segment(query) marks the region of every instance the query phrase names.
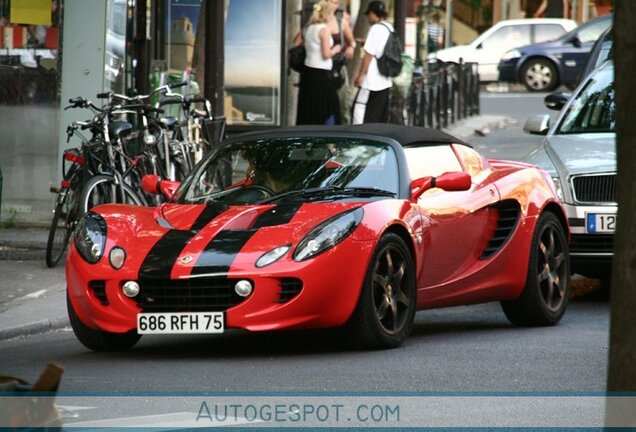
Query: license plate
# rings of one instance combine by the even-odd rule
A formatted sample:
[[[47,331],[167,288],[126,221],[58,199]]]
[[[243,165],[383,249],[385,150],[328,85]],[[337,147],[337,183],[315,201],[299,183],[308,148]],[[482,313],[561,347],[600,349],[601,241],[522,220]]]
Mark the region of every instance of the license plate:
[[[137,332],[140,334],[181,334],[204,333],[223,333],[224,329],[224,316],[222,312],[200,312],[198,313],[139,313],[137,316]]]
[[[591,233],[612,233],[615,231],[617,215],[615,214],[606,214],[588,213],[586,219],[586,232]]]

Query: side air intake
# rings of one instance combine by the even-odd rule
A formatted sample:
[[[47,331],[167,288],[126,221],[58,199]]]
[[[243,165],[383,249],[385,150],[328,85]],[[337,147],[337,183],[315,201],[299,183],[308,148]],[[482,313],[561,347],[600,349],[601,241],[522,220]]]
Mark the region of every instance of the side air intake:
[[[504,200],[490,207],[498,212],[497,226],[487,246],[480,257],[480,259],[486,259],[490,257],[500,250],[503,247],[510,237],[516,226],[520,215],[520,207],[518,202],[514,200]]]

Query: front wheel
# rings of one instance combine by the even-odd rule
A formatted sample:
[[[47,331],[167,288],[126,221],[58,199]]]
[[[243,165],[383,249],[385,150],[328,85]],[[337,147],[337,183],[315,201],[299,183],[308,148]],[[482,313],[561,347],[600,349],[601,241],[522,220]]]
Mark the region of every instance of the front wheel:
[[[506,316],[513,324],[521,326],[542,326],[553,325],[559,322],[565,311],[570,290],[570,266],[567,239],[565,229],[557,217],[552,213],[547,212],[542,214],[538,219],[532,239],[526,284],[522,293],[516,300],[501,302],[502,308]]]
[[[120,185],[116,184],[113,177],[108,175],[97,175],[90,179],[83,188],[80,197],[80,210],[83,215],[97,205],[111,203],[120,203],[136,205],[145,205],[141,197],[126,184]]]
[[[557,72],[555,66],[549,61],[541,58],[528,60],[524,66],[523,66],[521,75],[522,81],[527,90],[531,92],[545,92],[553,90],[557,86],[558,82]]]
[[[410,332],[413,324],[416,306],[416,283],[413,259],[407,246],[402,238],[395,234],[389,233],[381,238],[371,260],[357,306],[348,324],[355,342],[359,343],[365,348],[391,348],[399,346],[406,338]]]
[[[85,325],[77,315],[75,311],[69,296],[67,292],[67,307],[70,324],[77,339],[86,347],[95,351],[123,351],[132,348],[139,340],[142,337],[135,331],[120,334],[107,332],[91,328]]]
[[[47,266],[51,268],[56,266],[64,254],[77,219],[76,192],[72,189],[68,189],[65,196],[63,196],[56,206],[51,224],[47,241],[45,259]]]

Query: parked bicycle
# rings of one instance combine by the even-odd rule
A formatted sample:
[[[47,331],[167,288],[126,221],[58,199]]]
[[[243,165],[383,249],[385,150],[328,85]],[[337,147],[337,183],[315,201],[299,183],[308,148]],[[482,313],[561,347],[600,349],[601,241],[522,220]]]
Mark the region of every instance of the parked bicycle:
[[[62,161],[62,168],[63,178],[59,188],[51,188],[51,192],[57,193],[55,207],[47,241],[45,260],[48,267],[53,267],[58,264],[65,252],[71,235],[81,215],[80,213],[79,198],[86,181],[91,178],[98,168],[103,141],[96,139],[94,120],[83,122],[72,122],[67,128],[67,146],[74,135],[80,140],[80,147],[64,150]],[[97,106],[82,98],[74,98],[68,102],[72,103],[64,109],[81,108],[91,109],[92,115],[101,111]],[[93,133],[90,139],[83,136],[78,130],[90,129]]]

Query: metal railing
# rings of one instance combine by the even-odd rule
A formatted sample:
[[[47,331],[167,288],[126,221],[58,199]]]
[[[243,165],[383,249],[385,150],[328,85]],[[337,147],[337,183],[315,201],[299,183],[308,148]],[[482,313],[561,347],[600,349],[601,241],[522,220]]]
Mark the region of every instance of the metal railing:
[[[464,63],[460,59],[460,63],[446,63],[440,62],[427,65],[429,69],[426,73],[420,67],[414,70],[412,80],[406,96],[395,95],[392,110],[392,122],[413,126],[420,126],[440,129],[446,128],[451,124],[470,116],[480,114],[480,96],[479,76],[476,63]],[[399,106],[403,107],[400,117]]]

